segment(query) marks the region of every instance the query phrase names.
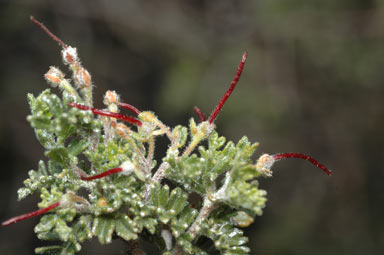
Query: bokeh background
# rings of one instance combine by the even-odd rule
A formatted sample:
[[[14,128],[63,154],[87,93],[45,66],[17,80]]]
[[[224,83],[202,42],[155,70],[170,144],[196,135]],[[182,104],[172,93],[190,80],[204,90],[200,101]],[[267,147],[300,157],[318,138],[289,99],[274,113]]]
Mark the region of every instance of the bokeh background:
[[[307,162],[293,159],[279,162],[274,167],[274,178],[261,180],[261,186],[268,191],[268,202],[263,216],[255,218],[255,223],[245,230],[249,239],[253,254],[349,254],[380,254],[384,249],[384,193],[383,184],[384,134],[384,0],[259,0],[237,1],[222,0],[156,1],[122,0],[65,1],[49,0],[0,0],[0,159],[1,164],[0,193],[1,197],[0,220],[36,209],[39,199],[37,195],[18,202],[16,192],[27,175],[28,170],[36,168],[39,159],[44,158],[43,152],[26,120],[29,111],[26,100],[26,93],[37,94],[48,86],[42,77],[51,64],[66,69],[61,62],[59,46],[29,21],[30,14],[39,19],[68,44],[77,47],[84,65],[94,77],[96,106],[102,107],[102,94],[109,88],[119,92],[123,100],[145,110],[154,110],[162,121],[171,125],[186,124],[193,113],[192,109],[196,104],[208,115],[230,84],[244,49],[249,55],[240,83],[217,120],[218,131],[229,139],[236,141],[244,135],[261,144],[257,153],[303,152],[313,156],[335,171],[331,178]],[[0,254],[32,254],[34,247],[45,244],[35,238],[33,228],[39,219],[33,219],[0,229]],[[108,246],[101,246],[96,242],[86,242],[81,254],[122,254],[123,244],[118,242]]]

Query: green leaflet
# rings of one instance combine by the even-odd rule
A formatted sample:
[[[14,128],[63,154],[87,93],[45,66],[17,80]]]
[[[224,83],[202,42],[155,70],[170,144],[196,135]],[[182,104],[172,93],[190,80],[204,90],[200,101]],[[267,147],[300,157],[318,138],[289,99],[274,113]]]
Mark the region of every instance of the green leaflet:
[[[136,217],[134,220],[135,223],[137,228],[137,232],[142,232],[143,228],[145,228],[152,234],[154,234],[156,230],[157,224],[158,226],[158,221],[156,220],[154,216],[150,217]]]
[[[204,224],[206,229],[205,228],[204,235],[205,235],[213,240],[216,248],[222,252],[222,254],[234,255],[237,254],[249,254],[250,249],[243,245],[248,242],[248,238],[243,235],[243,231],[232,226],[232,224],[225,220],[213,219],[211,218]]]
[[[44,187],[46,188],[50,186],[54,183],[54,179],[52,176],[48,175],[48,171],[43,161],[41,160],[40,159],[38,169],[37,171],[33,170],[28,171],[29,177],[29,178],[24,181],[24,183],[25,187],[19,189],[18,192],[18,200],[22,200],[23,199],[29,195]]]
[[[243,167],[235,169],[231,176],[231,180],[226,190],[226,194],[228,198],[229,204],[234,207],[240,209],[244,209],[249,212],[251,216],[261,215],[266,202],[266,191],[258,189],[258,182],[255,178],[259,177],[259,173],[256,169],[254,165],[247,165]]]
[[[94,219],[92,230],[93,235],[97,236],[98,240],[102,244],[110,243],[112,239],[112,235],[114,231],[115,223],[115,222],[112,217],[99,216]]]
[[[185,232],[195,219],[198,215],[198,211],[195,209],[191,208],[187,205],[181,212],[177,218],[172,218],[171,222],[171,226],[172,234],[177,238],[184,232]]]
[[[127,241],[135,239],[138,237],[135,230],[135,223],[126,215],[122,215],[115,221],[116,234],[121,237],[125,240]]]
[[[60,255],[63,249],[63,247],[59,245],[54,245],[52,246],[47,246],[34,249],[36,254],[53,255]]]
[[[68,240],[72,233],[72,228],[67,225],[66,221],[56,215],[48,215],[43,217],[38,225],[36,225],[35,229],[35,233],[38,234],[39,239],[48,240],[55,240],[68,241]]]
[[[181,190],[182,189],[178,187],[174,189],[173,189],[168,200],[167,205],[166,207],[168,211],[175,215],[179,214],[183,208],[187,205],[187,195]]]
[[[44,146],[47,150],[52,149],[57,145],[56,142],[55,135],[52,133],[51,133],[44,129],[35,129],[35,133],[37,138],[42,146]]]
[[[81,216],[77,221],[72,227],[73,231],[74,236],[75,235],[78,242],[82,242],[87,239],[91,239],[92,237],[92,231],[91,227],[92,221],[92,217],[88,215],[89,216]]]
[[[202,250],[198,247],[192,244],[193,238],[190,234],[186,233],[184,233],[175,239],[178,246],[182,247],[182,249],[188,254],[201,255],[205,255],[209,254]],[[174,249],[177,249],[177,245],[176,248]]]
[[[76,221],[70,228],[66,222],[70,222],[73,220],[74,212],[73,210],[64,209],[60,211],[60,213],[53,215],[46,215],[42,217],[39,223],[35,226],[35,231],[38,235],[39,239],[52,241],[59,240],[64,241],[63,246],[50,246],[37,248],[35,251],[38,254],[74,254],[79,251],[80,251],[81,247],[80,242],[81,242],[92,237],[91,228],[91,216],[82,216],[76,220]]]
[[[169,195],[169,187],[166,185],[162,186],[157,183],[153,185],[151,190],[152,198],[152,202],[156,209],[156,214],[160,221],[166,224],[173,218],[177,216],[183,209],[183,208],[187,206],[187,197],[186,193],[179,188],[173,189]]]
[[[68,148],[68,153],[73,156],[77,156],[79,154],[87,148],[88,148],[89,144],[87,141],[80,139],[74,139],[69,143]]]
[[[188,130],[187,128],[180,125],[177,125],[172,131],[172,133],[175,138],[175,145],[174,149],[176,149],[180,148],[184,146],[187,140],[188,136]]]
[[[187,190],[191,190],[196,192],[200,194],[205,194],[204,188],[201,183],[201,174],[202,176],[201,167],[201,160],[196,154],[192,154],[190,157],[182,158],[176,160],[172,158],[167,159],[167,161],[171,167],[168,171],[169,173],[167,177],[181,184]]]
[[[65,167],[69,166],[70,161],[67,149],[63,147],[60,147],[53,149],[46,152],[45,155],[51,159],[55,161],[61,165]]]
[[[79,251],[80,251],[81,247],[79,244],[77,244],[70,242],[66,242],[62,246],[56,245],[43,247],[37,248],[36,247],[35,252],[36,254],[53,255],[72,255]]]
[[[201,146],[199,148],[200,158],[195,153],[188,157],[184,157],[177,160],[171,157],[165,158],[171,167],[168,171],[169,172],[168,177],[173,180],[181,184],[186,190],[190,190],[202,194],[209,192],[209,190],[218,177],[222,174],[229,171],[235,172],[243,166],[251,163],[251,157],[259,144],[251,144],[246,137],[243,137],[236,146],[231,142],[227,142],[225,145],[225,138],[217,136],[219,135],[214,130],[208,139],[208,148]],[[254,179],[260,175],[253,175]],[[235,166],[234,170],[231,169]]]

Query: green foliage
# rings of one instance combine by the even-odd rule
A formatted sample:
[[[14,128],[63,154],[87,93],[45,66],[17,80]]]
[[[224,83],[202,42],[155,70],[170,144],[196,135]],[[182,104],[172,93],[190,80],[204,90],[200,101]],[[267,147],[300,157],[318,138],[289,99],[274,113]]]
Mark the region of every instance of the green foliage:
[[[77,92],[57,68],[46,75],[47,80],[62,89],[62,97],[56,96],[49,88],[36,97],[29,94],[28,99],[32,114],[27,118],[34,130],[37,138],[45,150],[46,159],[38,163],[38,170],[31,170],[28,178],[18,192],[20,201],[33,193],[40,193],[42,200],[38,206],[44,208],[58,202],[61,204],[50,213],[41,217],[40,223],[36,225],[35,231],[39,239],[62,242],[60,244],[35,249],[36,254],[74,254],[80,251],[82,242],[95,237],[102,244],[109,244],[115,237],[128,241],[152,240],[163,254],[208,254],[208,250],[199,247],[199,238],[203,236],[212,240],[214,244],[211,250],[225,254],[247,254],[251,251],[245,245],[247,239],[237,227],[248,226],[256,215],[261,215],[266,201],[266,192],[258,188],[257,178],[261,176],[251,158],[259,144],[249,142],[245,136],[236,144],[218,135],[214,129],[214,125],[206,121],[196,124],[192,118],[189,127],[179,125],[172,129],[163,124],[152,112],[142,112],[139,116],[141,122],[136,131],[113,118],[94,115],[91,110],[78,109],[69,105],[73,101],[91,109],[92,86],[78,85],[79,81],[75,79],[75,85],[81,88]],[[171,142],[161,165],[157,166],[153,158],[156,136],[166,135]],[[109,90],[105,100],[106,106],[110,112],[118,112],[118,96]],[[120,168],[121,172],[88,181],[85,177],[99,174],[113,168]],[[80,74],[81,63],[69,63],[75,77]],[[88,197],[80,196],[78,190],[87,190]],[[207,139],[207,147],[200,144]]]

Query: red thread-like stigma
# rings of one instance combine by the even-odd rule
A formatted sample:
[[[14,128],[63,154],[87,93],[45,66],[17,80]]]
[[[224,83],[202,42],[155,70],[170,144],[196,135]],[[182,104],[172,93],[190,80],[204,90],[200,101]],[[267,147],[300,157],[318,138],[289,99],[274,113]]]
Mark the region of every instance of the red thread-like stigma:
[[[33,217],[38,216],[47,212],[59,206],[60,206],[60,202],[57,202],[45,208],[43,208],[39,210],[14,217],[2,223],[2,226],[5,226],[16,223],[20,221],[28,219]]]
[[[138,115],[142,112],[139,110],[135,107],[134,106],[127,103],[123,103],[119,102],[118,105],[121,107],[129,110],[137,115]]]
[[[79,108],[77,109],[84,110],[89,110],[93,113],[97,115],[108,116],[106,117],[111,117],[127,122],[138,126],[142,126],[142,122],[139,120],[132,117],[128,116],[118,113],[114,113],[109,111],[103,110],[98,109],[87,106],[84,105],[71,102],[70,104],[69,102],[69,106]]]
[[[95,179],[99,179],[107,176],[113,174],[118,173],[123,171],[124,170],[120,167],[116,168],[110,169],[104,172],[93,176],[85,177],[82,176],[81,179],[87,181],[93,180]]]
[[[226,101],[233,91],[236,85],[239,80],[244,67],[245,62],[247,58],[247,52],[244,52],[240,63],[238,67],[237,71],[233,80],[229,88],[221,99],[220,101],[214,110],[211,114],[209,118],[209,123],[212,124],[216,118],[218,114],[224,105]]]
[[[202,112],[196,105],[193,109],[196,115],[198,115],[198,118],[199,116],[201,122],[207,121],[206,120],[206,118],[203,112]]]
[[[67,45],[60,39],[47,28],[47,27],[37,20],[32,16],[30,16],[31,21],[42,29],[44,32],[61,46],[64,48],[67,48]]]
[[[308,161],[325,172],[327,175],[331,175],[332,173],[331,171],[322,164],[315,159],[307,155],[299,153],[280,153],[272,156],[274,160],[278,160],[288,158],[298,158],[303,159]]]

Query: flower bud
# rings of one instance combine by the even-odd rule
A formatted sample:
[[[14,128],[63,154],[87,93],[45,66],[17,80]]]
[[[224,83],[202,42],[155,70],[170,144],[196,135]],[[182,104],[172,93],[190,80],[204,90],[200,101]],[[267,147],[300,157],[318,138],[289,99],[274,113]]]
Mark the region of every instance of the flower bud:
[[[63,62],[68,65],[72,65],[77,62],[78,62],[78,58],[77,49],[73,47],[69,46],[63,48],[62,52]]]
[[[117,123],[116,125],[115,123],[115,127],[114,125],[116,131],[119,136],[124,138],[129,136],[128,135],[132,132],[131,131],[125,124],[121,123]]]
[[[51,66],[48,72],[44,75],[45,79],[49,82],[54,86],[56,86],[60,84],[64,78],[64,75],[58,68]]]
[[[272,175],[272,173],[271,168],[275,161],[274,157],[268,154],[263,154],[258,160],[256,164],[256,169],[260,172],[265,176],[267,177],[271,177]]]
[[[130,161],[126,161],[122,163],[120,167],[122,168],[122,173],[126,174],[127,175],[128,175],[134,171],[135,169],[135,165]]]
[[[156,120],[157,119],[155,115],[151,112],[147,111],[148,112],[142,112],[139,114],[139,118],[144,121],[148,122],[152,122]]]
[[[238,211],[236,215],[230,218],[230,222],[231,221],[233,225],[240,227],[247,227],[253,223],[254,221],[253,217],[252,217],[245,212],[243,211]]]
[[[76,72],[74,75],[74,79],[79,88],[83,88],[85,87],[89,88],[91,85],[91,76],[87,70],[80,66],[80,67]]]
[[[112,91],[108,90],[105,95],[104,98],[104,99],[103,103],[107,106],[109,106],[111,104],[118,104],[119,100],[119,98],[118,94],[114,91]]]

